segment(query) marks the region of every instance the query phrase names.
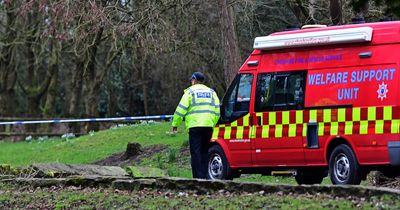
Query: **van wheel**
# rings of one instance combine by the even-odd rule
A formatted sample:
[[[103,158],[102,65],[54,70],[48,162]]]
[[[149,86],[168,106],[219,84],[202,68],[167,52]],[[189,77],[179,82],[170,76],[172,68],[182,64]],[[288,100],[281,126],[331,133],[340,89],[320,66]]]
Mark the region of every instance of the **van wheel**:
[[[232,174],[233,174],[225,155],[221,147],[217,145],[213,145],[208,151],[208,155],[209,159],[208,164],[208,169],[207,178],[213,180],[218,180],[216,179],[223,180],[232,180],[233,178]]]
[[[336,185],[356,185],[360,184],[362,176],[361,172],[360,167],[354,154],[351,148],[347,145],[341,144],[334,149],[330,157],[329,162],[329,172],[332,183]]]

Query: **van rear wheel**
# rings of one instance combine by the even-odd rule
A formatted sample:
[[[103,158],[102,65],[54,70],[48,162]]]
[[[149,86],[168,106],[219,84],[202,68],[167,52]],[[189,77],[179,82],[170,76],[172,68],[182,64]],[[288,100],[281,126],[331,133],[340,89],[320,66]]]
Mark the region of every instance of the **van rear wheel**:
[[[362,176],[361,170],[355,155],[351,148],[345,144],[341,144],[334,149],[330,157],[329,162],[329,172],[332,183],[336,185],[356,185],[360,184]]]
[[[217,145],[214,145],[209,149],[208,154],[209,159],[208,164],[208,169],[207,178],[213,180],[232,180],[233,178],[233,174],[225,155],[221,147]]]

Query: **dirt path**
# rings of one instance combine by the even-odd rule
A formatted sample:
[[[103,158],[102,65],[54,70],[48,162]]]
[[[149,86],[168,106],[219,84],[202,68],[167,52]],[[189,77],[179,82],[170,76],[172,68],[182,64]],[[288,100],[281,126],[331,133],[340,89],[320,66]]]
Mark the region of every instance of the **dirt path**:
[[[94,162],[93,164],[108,166],[123,166],[134,165],[139,164],[142,159],[151,157],[156,154],[164,151],[168,148],[166,145],[158,144],[156,145],[152,145],[148,147],[143,148],[142,150],[140,147],[140,151],[135,154],[127,155],[127,152],[123,152],[114,154],[104,159]]]

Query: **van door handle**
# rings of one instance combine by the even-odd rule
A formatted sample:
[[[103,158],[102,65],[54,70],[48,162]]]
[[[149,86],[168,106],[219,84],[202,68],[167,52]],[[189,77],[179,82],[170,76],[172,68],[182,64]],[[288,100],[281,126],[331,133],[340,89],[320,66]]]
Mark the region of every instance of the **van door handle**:
[[[366,52],[363,52],[359,53],[359,57],[362,58],[368,58],[372,57],[372,52],[370,51]]]
[[[261,125],[261,116],[257,116],[257,125]]]

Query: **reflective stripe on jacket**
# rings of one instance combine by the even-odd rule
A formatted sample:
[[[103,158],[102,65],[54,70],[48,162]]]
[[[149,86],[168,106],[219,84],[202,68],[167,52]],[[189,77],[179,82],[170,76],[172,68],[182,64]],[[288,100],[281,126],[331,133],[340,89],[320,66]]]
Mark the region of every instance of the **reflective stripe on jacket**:
[[[195,84],[185,90],[183,95],[178,106],[177,107],[173,117],[172,124],[173,127],[177,127],[182,121],[185,117],[185,125],[187,129],[194,127],[214,127],[218,120],[220,115],[220,102],[217,95],[214,90],[202,84]]]

